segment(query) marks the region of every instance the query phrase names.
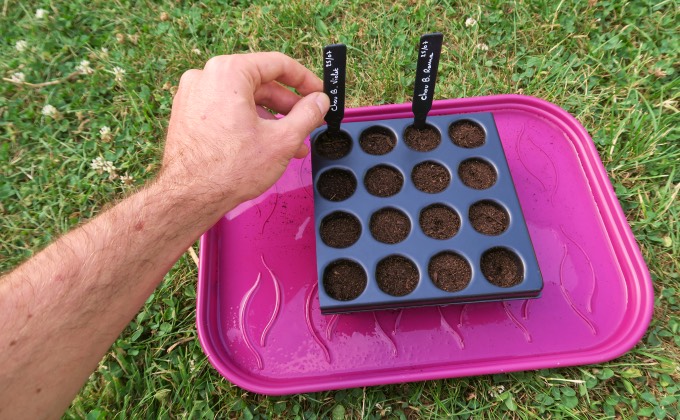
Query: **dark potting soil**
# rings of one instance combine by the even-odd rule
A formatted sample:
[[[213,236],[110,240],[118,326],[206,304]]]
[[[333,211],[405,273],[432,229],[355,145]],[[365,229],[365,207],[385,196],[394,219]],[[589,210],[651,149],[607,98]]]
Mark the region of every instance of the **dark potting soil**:
[[[481,146],[485,143],[485,134],[483,129],[477,124],[473,122],[465,120],[462,120],[454,123],[450,126],[448,132],[451,139],[455,145],[466,148],[473,148]]]
[[[497,179],[497,174],[493,166],[489,163],[480,159],[469,159],[464,161],[459,165],[458,174],[464,185],[474,189],[480,190],[489,188],[494,185]]]
[[[391,131],[383,127],[379,127],[371,127],[363,131],[359,139],[360,147],[367,153],[373,155],[383,155],[388,153],[393,150],[396,144],[396,138]]]
[[[445,205],[441,204],[433,204],[423,209],[420,214],[419,223],[423,232],[429,237],[436,239],[447,239],[453,237],[458,231],[460,227],[460,218],[456,211]]]
[[[402,211],[392,208],[385,208],[377,211],[371,216],[369,225],[370,231],[374,238],[379,241],[388,244],[396,244],[407,238],[411,228],[410,219]]]
[[[317,137],[315,144],[315,148],[318,154],[328,159],[339,159],[345,156],[350,152],[352,143],[349,135],[342,131],[332,134],[326,131]]]
[[[409,147],[414,150],[424,152],[433,150],[441,143],[441,137],[438,130],[429,125],[422,129],[418,129],[413,126],[407,127],[404,134],[404,141],[407,145]]]
[[[482,254],[481,263],[481,270],[486,279],[493,284],[502,287],[511,287],[517,285],[522,281],[524,276],[522,263],[517,255],[513,252],[504,248],[494,248]]]
[[[499,204],[485,200],[473,204],[469,210],[469,219],[471,224],[475,230],[483,234],[490,235],[498,235],[505,231],[509,224],[509,217],[507,213]]]
[[[434,256],[430,261],[428,267],[428,273],[434,284],[439,288],[448,292],[454,292],[462,290],[468,285],[472,277],[472,273],[470,265],[466,259],[459,255],[453,252],[445,251]]]
[[[416,288],[419,280],[419,273],[414,263],[405,257],[397,255],[393,255],[385,258],[378,263],[376,269],[376,278],[379,288],[383,291],[393,296],[403,296],[408,294]]]
[[[334,248],[345,248],[350,246],[356,242],[359,238],[361,233],[361,225],[358,219],[349,213],[339,211],[330,214],[323,219],[320,225],[320,236],[323,242],[327,245]]]
[[[451,180],[450,172],[443,166],[435,162],[430,161],[426,161],[415,166],[412,172],[412,180],[416,188],[427,193],[437,193],[442,191],[447,188]]]
[[[367,276],[363,268],[355,262],[343,259],[344,260],[337,260],[328,265],[324,271],[323,278],[323,283],[326,293],[334,299],[342,301],[347,301],[355,299],[364,291],[367,283]]]
[[[364,183],[367,190],[370,194],[380,197],[388,197],[396,194],[401,190],[404,181],[401,172],[395,168],[387,165],[378,165],[368,170],[364,179]]]
[[[353,174],[349,171],[335,168],[322,173],[317,182],[317,189],[322,197],[335,202],[342,201],[350,197],[355,192],[357,185],[357,181]]]

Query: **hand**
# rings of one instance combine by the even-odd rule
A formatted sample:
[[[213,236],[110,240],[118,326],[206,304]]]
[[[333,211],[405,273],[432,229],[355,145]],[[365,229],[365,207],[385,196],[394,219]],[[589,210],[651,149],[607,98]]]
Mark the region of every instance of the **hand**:
[[[320,126],[329,107],[329,98],[322,92],[322,81],[302,65],[281,53],[270,52],[216,57],[209,60],[203,70],[190,70],[183,74],[173,102],[160,179],[186,187],[194,194],[207,194],[206,202],[218,204],[223,212],[243,201],[257,197],[277,181],[293,157],[302,158],[309,152],[303,142],[312,130]],[[263,106],[287,116],[278,121]],[[282,86],[279,82],[296,89],[303,97]]]

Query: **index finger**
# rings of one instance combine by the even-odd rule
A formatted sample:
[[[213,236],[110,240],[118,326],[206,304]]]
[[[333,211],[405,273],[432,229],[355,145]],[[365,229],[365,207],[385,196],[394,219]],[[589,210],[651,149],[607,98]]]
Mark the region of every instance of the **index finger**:
[[[273,81],[277,81],[286,85],[294,88],[303,96],[313,92],[323,91],[323,83],[320,78],[300,63],[284,54],[277,52],[261,52],[241,56],[251,65],[242,67],[247,73],[255,89],[262,85]]]

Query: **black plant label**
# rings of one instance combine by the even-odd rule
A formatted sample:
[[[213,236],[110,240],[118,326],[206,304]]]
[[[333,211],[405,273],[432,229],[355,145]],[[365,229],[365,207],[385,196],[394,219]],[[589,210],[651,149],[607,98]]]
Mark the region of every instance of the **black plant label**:
[[[325,117],[330,132],[338,132],[340,128],[340,124],[344,116],[345,100],[346,55],[346,46],[343,44],[335,44],[324,47],[323,54],[323,70],[324,92],[330,97],[330,108]]]
[[[421,36],[418,53],[418,57],[412,109],[414,114],[414,125],[418,128],[424,128],[427,115],[431,108],[433,100],[443,37],[442,33],[432,33]]]

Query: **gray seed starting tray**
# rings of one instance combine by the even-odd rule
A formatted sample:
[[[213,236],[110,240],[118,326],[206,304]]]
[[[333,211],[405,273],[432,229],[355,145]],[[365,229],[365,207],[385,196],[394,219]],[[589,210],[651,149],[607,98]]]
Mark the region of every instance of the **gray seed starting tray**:
[[[432,116],[427,119],[428,128],[435,132],[413,139],[406,135],[414,121],[410,118],[349,123],[343,124],[341,136],[329,136],[325,126],[312,133],[312,165],[313,169],[317,268],[321,311],[325,314],[384,309],[539,297],[543,281],[493,118],[491,113]],[[401,177],[401,186],[387,182]]]

